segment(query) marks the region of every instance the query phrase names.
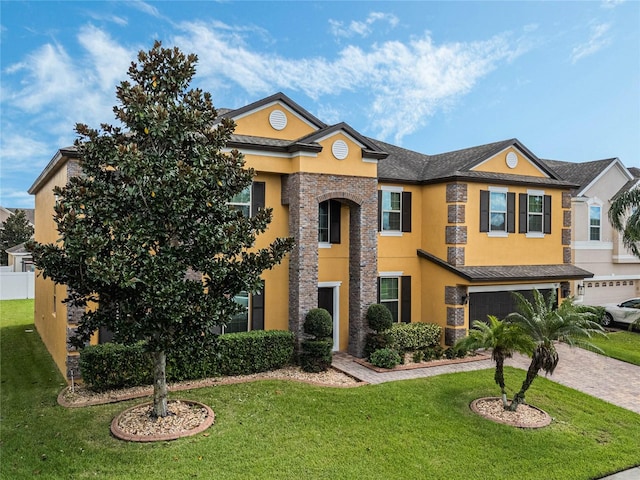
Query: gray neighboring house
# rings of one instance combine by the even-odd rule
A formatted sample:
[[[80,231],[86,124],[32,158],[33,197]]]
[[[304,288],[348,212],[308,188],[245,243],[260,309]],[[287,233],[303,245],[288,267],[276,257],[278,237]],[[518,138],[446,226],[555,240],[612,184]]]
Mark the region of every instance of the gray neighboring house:
[[[618,303],[626,299],[640,296],[640,260],[622,245],[622,235],[613,228],[608,219],[608,212],[612,199],[621,192],[640,188],[640,168],[626,168],[618,158],[611,158],[601,160],[579,163],[549,160],[544,161],[564,179],[578,185],[572,192],[572,253],[574,265],[594,273],[594,277],[575,283],[573,294],[577,302],[592,305],[602,305],[608,303]]]

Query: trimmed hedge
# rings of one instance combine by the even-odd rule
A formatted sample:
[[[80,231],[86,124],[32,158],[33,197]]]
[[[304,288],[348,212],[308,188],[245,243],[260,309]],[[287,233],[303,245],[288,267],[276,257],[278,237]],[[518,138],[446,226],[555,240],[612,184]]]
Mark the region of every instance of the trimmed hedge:
[[[389,331],[389,335],[391,340],[391,347],[400,352],[423,350],[429,348],[434,348],[440,344],[440,338],[442,329],[439,325],[428,323],[401,323],[399,324],[394,324]]]
[[[252,331],[215,336],[214,335],[193,340],[187,347],[172,351],[167,351],[167,381],[172,382],[205,378],[215,376],[248,374],[277,369],[291,363],[294,355],[295,339],[293,333],[286,331]],[[107,343],[99,345],[89,346],[82,350],[80,358],[80,367],[84,381],[92,390],[101,391],[112,389],[151,384],[153,379],[153,365],[152,356],[144,350],[144,343],[127,346],[119,344]]]
[[[388,308],[381,304],[371,304],[367,310],[366,317],[369,327],[377,333],[380,333],[387,330],[393,326],[393,318]]]
[[[331,367],[332,359],[332,347],[333,343],[331,339],[327,340],[304,340],[302,343],[302,351],[300,355],[300,365],[303,371],[313,373],[317,373],[325,371]]]
[[[326,309],[320,308],[314,308],[307,313],[303,327],[304,332],[315,337],[319,340],[328,339],[332,337],[333,327],[333,321],[330,313]]]
[[[377,367],[391,369],[397,366],[401,362],[401,358],[397,351],[393,349],[383,348],[385,349],[380,349],[371,354],[370,359],[371,364]]]

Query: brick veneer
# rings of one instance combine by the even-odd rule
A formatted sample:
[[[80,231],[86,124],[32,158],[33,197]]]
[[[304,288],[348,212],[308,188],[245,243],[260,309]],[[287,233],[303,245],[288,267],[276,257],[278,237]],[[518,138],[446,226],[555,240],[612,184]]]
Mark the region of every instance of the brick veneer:
[[[465,223],[466,219],[465,218],[465,204],[451,204],[447,206],[448,210],[448,223]]]
[[[359,357],[363,355],[365,338],[368,331],[365,318],[368,306],[376,302],[377,274],[377,179],[356,177],[302,173],[294,173],[282,179],[282,203],[289,206],[289,231],[296,241],[289,258],[289,328],[300,342],[303,337],[303,325],[305,316],[310,309],[317,307],[318,263],[318,203],[330,199],[339,200],[350,207],[349,258],[349,353]]]
[[[466,203],[467,201],[467,183],[451,183],[446,185],[446,202],[449,203],[457,202]]]

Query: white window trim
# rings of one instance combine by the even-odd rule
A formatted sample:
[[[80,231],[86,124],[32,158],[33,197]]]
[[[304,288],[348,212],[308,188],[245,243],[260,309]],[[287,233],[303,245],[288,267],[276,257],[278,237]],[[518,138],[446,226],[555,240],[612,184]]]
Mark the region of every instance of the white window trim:
[[[505,210],[505,231],[491,231],[491,199],[489,195],[489,208],[488,212],[489,216],[489,230],[487,234],[488,237],[499,238],[507,238],[509,235],[507,223],[508,219],[508,204],[507,206],[507,210]],[[502,193],[506,194],[510,192],[507,187],[503,187],[489,186],[488,188],[489,192]],[[508,202],[508,196],[505,200]]]
[[[398,237],[403,237],[402,226],[402,192],[404,192],[404,188],[395,186],[381,186],[380,190],[390,192],[396,193],[400,193],[401,196],[400,201],[400,230],[384,230],[382,219],[381,220],[381,228],[380,232],[379,232],[381,236]],[[379,214],[381,217],[384,211],[380,211]]]
[[[380,304],[385,306],[385,303],[397,303],[397,313],[398,317],[396,322],[401,323],[402,313],[401,311],[402,307],[401,290],[402,276],[402,272],[380,272],[379,278],[384,279],[396,279],[398,288],[397,293],[397,298],[394,300],[382,300],[380,297]]]
[[[545,238],[544,227],[545,197],[545,192],[542,190],[527,190],[527,227],[526,238]],[[542,222],[542,231],[538,232],[531,232],[529,224],[529,214],[530,216],[528,198],[530,196],[538,196],[542,197],[542,212],[539,214],[535,214],[541,216]]]
[[[597,199],[590,199],[587,203],[587,234],[588,242],[595,243],[604,243],[602,239],[603,237],[603,207],[602,202]],[[600,209],[600,213],[599,238],[598,240],[591,240],[591,229],[592,228],[591,221],[591,207],[597,207]]]
[[[340,337],[339,333],[340,321],[340,288],[343,282],[339,281],[332,282],[318,282],[318,288],[333,288],[333,304],[334,308],[333,319],[333,344],[332,351],[339,351],[339,343]]]
[[[249,210],[249,217],[251,217],[254,213],[253,211],[252,213],[253,193],[253,184],[252,184],[247,187],[249,190],[249,201],[247,202],[234,202],[230,201],[227,203],[229,206],[238,207],[243,207],[248,206]]]

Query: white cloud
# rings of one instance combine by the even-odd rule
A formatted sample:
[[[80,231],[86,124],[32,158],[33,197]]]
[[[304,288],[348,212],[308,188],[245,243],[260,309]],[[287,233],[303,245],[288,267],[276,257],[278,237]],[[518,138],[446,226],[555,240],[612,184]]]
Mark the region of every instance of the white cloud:
[[[503,62],[509,61],[526,51],[520,45],[510,45],[506,36],[497,36],[485,41],[436,45],[428,34],[408,42],[391,41],[373,45],[366,49],[355,46],[344,47],[333,59],[321,57],[290,59],[277,55],[254,52],[238,41],[203,23],[185,23],[179,26],[184,32],[174,40],[184,51],[195,51],[199,56],[198,77],[207,90],[223,90],[228,81],[235,83],[252,95],[270,94],[282,89],[302,92],[314,100],[334,98],[344,93],[357,92],[363,110],[369,113],[372,128],[380,138],[392,137],[397,142],[425,124],[428,118],[471,91],[476,82]]]
[[[12,127],[3,126],[1,142],[2,170],[2,177],[8,172],[23,171],[31,171],[31,166],[27,165],[26,160],[49,155],[51,154],[48,145],[41,141],[37,140],[33,134],[29,135],[12,131],[6,131]]]
[[[601,23],[597,24],[592,24],[590,28],[590,35],[588,41],[573,48],[571,56],[572,63],[575,63],[583,58],[592,55],[606,47],[611,43],[611,39],[609,35],[607,35],[611,27],[611,23]]]
[[[377,22],[386,22],[393,28],[397,26],[400,20],[395,15],[378,12],[371,12],[364,21],[351,21],[347,26],[341,21],[331,19],[329,20],[330,30],[334,36],[347,38],[355,36],[366,37],[370,35],[373,31],[373,25]]]
[[[602,0],[601,5],[604,8],[608,9],[612,9],[622,4],[626,0]]]
[[[152,5],[146,2],[139,0],[133,0],[127,3],[132,7],[142,12],[156,18],[163,18],[158,9]]]

